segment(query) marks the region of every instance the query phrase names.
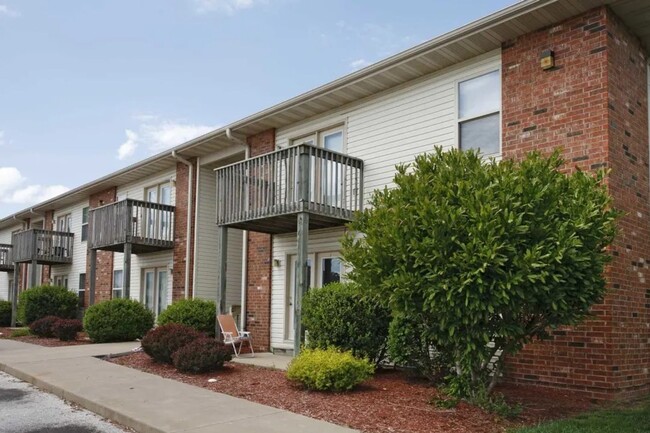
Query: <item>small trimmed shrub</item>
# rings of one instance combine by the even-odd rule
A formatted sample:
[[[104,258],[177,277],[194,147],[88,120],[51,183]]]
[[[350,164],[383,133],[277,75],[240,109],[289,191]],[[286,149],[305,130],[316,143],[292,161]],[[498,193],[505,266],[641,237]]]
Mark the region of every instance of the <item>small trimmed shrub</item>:
[[[287,378],[292,381],[298,382],[308,389],[324,391],[347,391],[370,378],[374,372],[374,365],[366,359],[357,358],[350,352],[341,352],[333,348],[327,349],[306,349],[290,363],[287,373]]]
[[[62,318],[75,318],[77,313],[78,301],[78,295],[63,287],[45,285],[31,288],[20,294],[18,306],[18,320],[23,324],[28,325],[37,320],[47,316],[54,316]]]
[[[158,325],[165,325],[171,323],[176,323],[186,325],[191,327],[210,336],[214,336],[216,319],[216,306],[214,302],[198,299],[184,299],[175,302],[169,306],[158,316]]]
[[[11,302],[7,301],[0,301],[0,326],[6,327],[11,325],[11,318],[12,306]]]
[[[45,338],[50,338],[54,337],[54,329],[55,323],[61,318],[54,316],[47,316],[30,323],[29,328],[34,335]]]
[[[127,341],[132,341],[141,337],[154,326],[154,317],[153,313],[140,303],[134,300],[128,299],[113,299],[90,306],[86,311],[83,320],[83,326],[92,341],[97,343]]]
[[[77,333],[82,331],[83,327],[81,321],[77,319],[59,319],[53,323],[53,335],[58,338],[62,341],[72,341],[76,339]]]
[[[185,373],[203,373],[217,370],[223,367],[224,362],[232,360],[231,352],[220,342],[208,337],[204,337],[193,341],[179,349],[172,355],[174,365],[178,371]]]
[[[141,344],[144,351],[146,353],[157,362],[172,364],[172,355],[180,348],[205,335],[191,327],[181,324],[171,323],[163,325],[149,331],[142,340]]]
[[[309,290],[303,301],[302,321],[308,333],[308,347],[324,349],[332,346],[344,351],[352,351],[355,356],[369,359],[376,363],[380,362],[384,356],[390,320],[390,310],[384,306],[375,298],[366,295],[359,286],[351,283],[332,283],[322,288]]]
[[[11,338],[17,338],[31,335],[31,332],[29,328],[20,328],[12,331],[10,335]]]

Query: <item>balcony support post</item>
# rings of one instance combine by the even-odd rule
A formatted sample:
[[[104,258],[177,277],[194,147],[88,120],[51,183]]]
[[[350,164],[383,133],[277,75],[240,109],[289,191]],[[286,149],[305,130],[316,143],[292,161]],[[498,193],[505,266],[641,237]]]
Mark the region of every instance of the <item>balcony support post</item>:
[[[96,260],[97,252],[95,249],[91,249],[89,253],[90,270],[89,273],[89,306],[94,305],[95,299],[95,294],[96,272]]]
[[[12,301],[11,324],[11,328],[16,327],[17,315],[18,288],[19,286],[20,264],[15,262],[14,267],[14,275],[13,286],[10,288],[12,292]]]
[[[298,181],[299,203],[300,211],[297,215],[297,259],[296,280],[297,284],[294,302],[294,356],[298,356],[300,352],[302,342],[304,341],[304,330],[301,323],[302,307],[302,299],[309,289],[309,265],[308,260],[309,220],[310,185],[311,161],[309,148],[302,145],[299,151],[298,172]]]
[[[225,226],[219,226],[219,241],[218,250],[219,272],[219,281],[216,306],[217,310],[217,316],[226,313],[226,301],[227,279],[227,257],[228,235],[228,228]],[[220,341],[223,337],[220,330],[218,319],[215,323],[215,335]]]
[[[123,281],[124,299],[130,299],[130,294],[131,272],[131,265],[132,243],[128,242],[124,244],[123,263]]]
[[[38,263],[36,259],[33,259],[31,262],[30,283],[30,288],[34,288],[37,284],[38,268]]]

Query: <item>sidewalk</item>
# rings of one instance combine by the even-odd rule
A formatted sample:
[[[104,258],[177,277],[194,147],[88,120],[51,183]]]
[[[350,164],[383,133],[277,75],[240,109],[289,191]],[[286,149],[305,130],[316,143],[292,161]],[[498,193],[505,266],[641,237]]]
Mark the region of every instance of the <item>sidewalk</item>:
[[[117,343],[49,348],[8,340],[0,339],[0,369],[45,391],[50,392],[140,433],[205,433],[217,431],[221,433],[307,432],[314,433],[351,433],[353,430],[285,411],[178,382],[100,360],[96,356],[126,352],[138,346],[138,343]]]

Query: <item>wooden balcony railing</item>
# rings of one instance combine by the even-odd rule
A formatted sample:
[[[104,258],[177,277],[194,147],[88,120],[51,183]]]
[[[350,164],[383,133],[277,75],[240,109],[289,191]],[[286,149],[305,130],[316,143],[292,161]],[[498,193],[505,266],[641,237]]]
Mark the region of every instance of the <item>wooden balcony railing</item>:
[[[131,244],[133,253],[137,254],[174,248],[174,222],[175,206],[153,203],[130,199],[126,199],[121,201],[89,210],[89,228],[88,249],[124,252],[124,244]]]
[[[67,264],[72,263],[74,233],[47,230],[37,229],[30,229],[13,234],[12,239],[12,258],[15,263],[31,262],[35,261],[39,264]]]
[[[273,233],[289,232],[295,229],[295,218],[290,217],[300,212],[309,212],[311,216],[311,229],[339,225],[351,219],[354,212],[362,209],[363,199],[363,160],[310,145],[303,144],[242,161],[216,170],[217,186],[217,209],[216,222],[220,225]]]
[[[14,265],[12,255],[12,245],[8,244],[0,244],[0,272],[12,272],[14,269]]]

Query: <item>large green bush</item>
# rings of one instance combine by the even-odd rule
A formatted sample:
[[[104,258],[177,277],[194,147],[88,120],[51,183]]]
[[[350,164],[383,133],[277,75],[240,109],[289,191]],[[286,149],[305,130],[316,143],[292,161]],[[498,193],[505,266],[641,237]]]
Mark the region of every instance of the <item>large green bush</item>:
[[[369,359],[375,362],[379,362],[383,359],[390,320],[390,312],[388,308],[380,303],[377,298],[364,293],[358,285],[347,283],[332,283],[322,288],[309,290],[303,301],[302,318],[303,325],[308,332],[308,347],[325,349],[332,346],[344,351],[352,351],[355,356]]]
[[[154,324],[154,317],[153,313],[140,303],[136,301],[128,299],[113,299],[90,306],[86,311],[83,320],[83,325],[91,340],[98,343],[124,341],[132,341],[143,336]]]
[[[191,327],[210,336],[215,336],[216,307],[215,303],[210,301],[199,299],[185,299],[176,301],[165,309],[158,317],[158,324],[163,325],[171,323],[176,323],[186,325]]]
[[[24,325],[28,325],[37,320],[47,316],[54,316],[62,318],[75,318],[77,313],[78,299],[78,295],[63,287],[45,285],[31,288],[20,294],[18,306],[18,320]]]
[[[348,277],[387,301],[395,313],[419,319],[431,344],[447,355],[456,374],[449,386],[459,395],[467,397],[493,389],[500,374],[503,356],[490,363],[496,353],[513,354],[534,338],[545,337],[549,328],[578,323],[588,315],[590,307],[601,300],[605,292],[604,267],[609,258],[606,248],[614,239],[618,212],[614,210],[605,183],[606,173],[563,172],[563,162],[558,152],[547,158],[533,152],[520,162],[510,160],[486,161],[476,152],[446,151],[439,148],[432,154],[418,156],[413,164],[398,166],[393,188],[375,191],[368,206],[352,223],[343,244],[343,256],[353,267]]]
[[[292,360],[287,371],[287,379],[301,383],[306,389],[325,391],[347,391],[370,378],[374,372],[374,365],[366,359],[357,358],[350,352],[342,352],[334,348],[326,349],[304,349],[299,356]]]
[[[149,331],[142,340],[141,344],[144,351],[146,353],[157,362],[172,364],[172,356],[176,350],[205,335],[194,329],[185,325],[174,323],[163,325]]]
[[[8,301],[0,301],[0,326],[7,327],[11,325],[12,304]]]

